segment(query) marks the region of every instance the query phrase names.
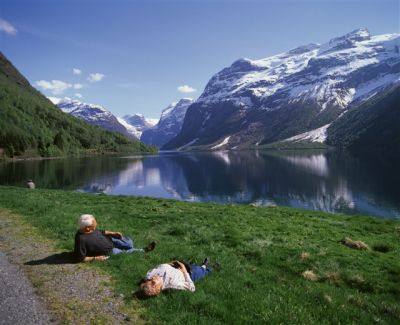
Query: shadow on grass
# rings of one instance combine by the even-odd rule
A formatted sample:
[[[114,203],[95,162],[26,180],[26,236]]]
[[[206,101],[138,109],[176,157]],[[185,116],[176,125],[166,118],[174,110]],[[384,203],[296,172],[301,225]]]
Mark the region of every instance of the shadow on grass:
[[[135,298],[139,299],[140,300],[145,300],[150,299],[155,297],[153,297],[144,295],[143,291],[141,291],[140,289],[138,290],[137,291],[133,293],[132,297]]]
[[[151,296],[146,296],[143,292],[143,291],[139,289],[131,295],[133,296],[131,297],[141,300],[154,299],[161,295],[172,296],[170,295],[176,294],[177,290],[178,291],[180,290],[170,289],[162,290],[160,294],[159,295]]]
[[[46,264],[50,265],[67,264],[74,264],[79,263],[76,258],[73,252],[61,252],[63,253],[59,253],[51,255],[41,259],[29,261],[23,264],[27,265],[41,265]]]

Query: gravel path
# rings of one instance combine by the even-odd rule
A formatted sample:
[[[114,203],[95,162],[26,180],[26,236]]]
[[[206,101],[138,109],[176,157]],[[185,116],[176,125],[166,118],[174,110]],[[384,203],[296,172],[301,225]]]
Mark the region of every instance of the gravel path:
[[[39,325],[44,324],[52,324],[47,311],[42,304],[39,298],[34,292],[34,290],[31,284],[19,268],[9,262],[6,255],[0,251],[0,324],[35,324]]]
[[[93,263],[82,263],[76,264],[71,261],[71,252],[61,252],[54,247],[52,242],[42,237],[38,230],[23,221],[21,216],[0,207],[0,325],[5,324],[21,325],[30,324],[52,324],[56,323],[75,324],[142,324],[143,322],[140,318],[140,305],[135,305],[131,298],[126,301],[131,303],[128,311],[123,297],[113,293],[110,277],[94,267]],[[35,296],[36,292],[40,299]],[[48,309],[47,313],[44,305]]]

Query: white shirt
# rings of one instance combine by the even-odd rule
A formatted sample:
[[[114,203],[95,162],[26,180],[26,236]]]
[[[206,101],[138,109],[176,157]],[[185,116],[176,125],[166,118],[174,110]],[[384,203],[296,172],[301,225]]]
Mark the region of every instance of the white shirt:
[[[163,280],[163,285],[162,290],[167,289],[173,289],[195,291],[195,287],[193,282],[188,273],[186,271],[185,273],[178,269],[168,264],[162,264],[149,271],[146,275],[146,279],[149,279],[155,276],[160,276]]]

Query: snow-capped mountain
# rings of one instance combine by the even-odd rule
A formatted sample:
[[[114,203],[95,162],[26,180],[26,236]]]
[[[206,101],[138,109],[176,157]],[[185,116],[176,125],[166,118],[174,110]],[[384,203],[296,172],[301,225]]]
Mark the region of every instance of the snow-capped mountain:
[[[83,103],[77,100],[66,97],[62,98],[50,97],[48,98],[64,112],[74,116],[82,119],[91,124],[101,127],[110,131],[117,132],[122,134],[132,139],[139,139],[130,133],[129,133],[124,125],[122,125],[114,115],[109,111],[103,107],[99,105]]]
[[[178,134],[181,129],[183,121],[185,117],[186,112],[189,106],[193,103],[193,99],[189,98],[183,98],[176,103],[172,103],[166,108],[162,112],[159,122],[152,128],[144,131],[141,136],[140,140],[146,144],[151,145],[155,145],[161,147],[170,140]]]
[[[136,138],[140,139],[141,135],[145,130],[149,129],[155,125],[156,123],[157,125],[158,120],[145,118],[142,114],[134,114],[132,115],[126,115],[122,117],[117,118],[120,123],[126,128],[128,132],[135,136]]]
[[[337,119],[352,108],[359,105],[400,82],[400,34],[390,34],[371,36],[366,28],[361,28],[343,36],[335,38],[324,44],[311,44],[299,47],[284,53],[258,60],[242,59],[238,60],[212,77],[201,96],[188,110],[180,134],[165,145],[165,149],[181,148],[189,143],[193,146],[205,146],[209,148],[233,148],[251,144],[256,145],[265,144],[285,139],[321,128]]]

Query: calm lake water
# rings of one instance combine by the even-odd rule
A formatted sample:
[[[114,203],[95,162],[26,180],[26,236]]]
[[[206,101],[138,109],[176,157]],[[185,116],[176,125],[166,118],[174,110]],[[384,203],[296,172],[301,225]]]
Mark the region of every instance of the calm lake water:
[[[0,184],[24,186],[27,179],[32,178],[38,187],[67,189],[77,191],[103,193],[113,195],[139,195],[193,201],[268,205],[272,204],[332,212],[357,213],[400,219],[400,183],[399,160],[392,157],[386,158],[380,155],[356,156],[349,153],[336,151],[320,152],[240,151],[184,153],[162,153],[152,156],[102,156],[33,161],[23,161],[0,164]]]

